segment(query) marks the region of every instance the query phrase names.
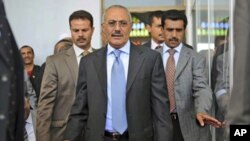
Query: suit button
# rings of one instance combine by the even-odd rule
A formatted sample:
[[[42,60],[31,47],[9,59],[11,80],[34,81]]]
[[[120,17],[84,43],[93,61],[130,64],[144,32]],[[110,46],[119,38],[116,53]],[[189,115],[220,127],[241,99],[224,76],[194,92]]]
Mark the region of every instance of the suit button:
[[[6,75],[2,75],[1,78],[2,83],[3,82],[7,82],[8,81],[8,77]]]
[[[5,115],[1,114],[0,115],[0,120],[4,120],[5,119]]]

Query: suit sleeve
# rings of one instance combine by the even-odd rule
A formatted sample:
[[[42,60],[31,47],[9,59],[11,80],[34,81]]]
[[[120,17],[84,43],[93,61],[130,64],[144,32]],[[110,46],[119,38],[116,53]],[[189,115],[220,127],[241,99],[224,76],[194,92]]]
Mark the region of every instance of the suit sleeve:
[[[49,56],[46,61],[46,66],[42,82],[41,89],[40,97],[39,99],[37,111],[37,127],[36,131],[37,141],[50,141],[50,130],[52,118],[53,111],[55,103],[55,98],[56,100],[58,81],[57,83],[58,76],[57,71],[55,65],[53,61]]]
[[[71,111],[67,125],[67,127],[65,133],[64,139],[67,140],[73,141],[77,141],[81,139],[81,135],[85,128],[88,117],[88,104],[87,100],[88,96],[87,90],[86,75],[87,77],[86,70],[85,59],[82,59],[80,63],[79,69],[78,80],[76,90],[76,97],[73,105],[71,109]]]
[[[152,83],[151,81],[152,91],[152,105],[154,125],[154,130],[155,141],[172,141],[172,121],[170,117],[169,101],[167,93],[166,82],[164,69],[163,64],[161,57],[159,53],[157,53],[153,70],[152,75]]]
[[[209,114],[212,104],[212,91],[209,86],[207,82],[208,82],[206,77],[205,74],[205,58],[199,55],[192,57],[193,60],[192,65],[193,65],[192,69],[193,77],[193,86],[192,91],[193,89],[193,95],[195,103],[195,107],[196,113],[205,113]]]
[[[230,98],[229,91],[229,70],[228,59],[226,54],[228,54],[228,52],[224,52],[224,54],[219,55],[216,60],[217,61],[216,65],[216,69],[218,74],[217,75],[214,92],[216,100],[217,103],[219,107],[218,107],[222,114],[225,114],[226,112],[227,107],[229,98]]]

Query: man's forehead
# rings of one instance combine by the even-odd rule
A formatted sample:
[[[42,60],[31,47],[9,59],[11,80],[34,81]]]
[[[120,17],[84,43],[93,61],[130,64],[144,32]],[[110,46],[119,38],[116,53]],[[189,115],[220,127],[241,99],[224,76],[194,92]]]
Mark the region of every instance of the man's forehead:
[[[165,20],[165,26],[171,28],[183,28],[184,26],[184,22],[181,20],[167,20],[169,19]]]
[[[22,52],[32,52],[31,48],[27,47],[26,48],[22,48],[21,51]]]
[[[119,20],[117,21],[124,20],[129,20],[129,17],[127,11],[121,8],[111,8],[113,9],[109,9],[106,14],[106,20]]]

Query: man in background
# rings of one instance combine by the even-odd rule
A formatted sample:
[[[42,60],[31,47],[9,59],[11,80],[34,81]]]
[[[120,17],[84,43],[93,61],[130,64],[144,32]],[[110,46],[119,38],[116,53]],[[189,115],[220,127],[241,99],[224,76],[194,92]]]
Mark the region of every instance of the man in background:
[[[151,38],[152,39],[144,44],[145,46],[150,48],[154,50],[155,49],[163,46],[164,39],[162,34],[161,17],[163,13],[162,11],[152,11],[154,12],[150,13],[149,17],[149,21],[147,22],[149,22],[146,27],[150,34]]]
[[[40,70],[40,66],[34,64],[34,59],[35,55],[34,51],[32,47],[27,45],[25,45],[20,48],[20,52],[22,56],[24,64],[25,71],[26,71],[29,77],[30,81],[31,82],[34,89],[36,93],[37,99],[39,98],[40,89],[39,89],[41,84],[38,81],[38,77]]]
[[[87,54],[93,51],[91,44],[92,35],[94,31],[93,23],[93,19],[92,15],[88,12],[83,10],[79,10],[72,13],[69,18],[69,22],[72,40],[73,40],[73,46],[64,52],[60,53],[47,57],[45,70],[43,75],[40,96],[38,104],[37,115],[37,128],[36,132],[37,137],[37,141],[62,141],[63,139],[64,132],[66,128],[69,114],[72,105],[75,98],[75,94],[76,84],[78,76],[78,66],[82,57]]]
[[[6,16],[4,9],[3,1],[0,0],[0,141],[23,141],[24,139],[24,81],[24,70],[22,60],[19,52],[13,35],[8,22]]]

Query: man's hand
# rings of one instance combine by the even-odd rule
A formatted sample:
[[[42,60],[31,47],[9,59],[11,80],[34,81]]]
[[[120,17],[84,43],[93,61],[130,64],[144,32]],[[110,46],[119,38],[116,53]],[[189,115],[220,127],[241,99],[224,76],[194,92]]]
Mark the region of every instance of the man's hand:
[[[203,113],[197,113],[196,115],[196,119],[197,119],[200,125],[201,126],[205,126],[205,124],[209,124],[216,128],[218,128],[222,126],[222,123],[216,119],[207,114]]]

